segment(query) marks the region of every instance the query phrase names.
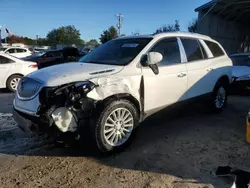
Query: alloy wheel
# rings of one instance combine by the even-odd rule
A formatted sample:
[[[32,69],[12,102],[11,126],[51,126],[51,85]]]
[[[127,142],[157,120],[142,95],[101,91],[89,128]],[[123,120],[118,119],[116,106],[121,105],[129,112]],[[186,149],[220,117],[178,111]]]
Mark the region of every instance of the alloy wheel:
[[[125,143],[129,138],[133,130],[134,126],[134,120],[132,114],[128,109],[124,108],[117,108],[110,113],[105,122],[104,129],[104,138],[107,143],[111,146],[119,146]]]

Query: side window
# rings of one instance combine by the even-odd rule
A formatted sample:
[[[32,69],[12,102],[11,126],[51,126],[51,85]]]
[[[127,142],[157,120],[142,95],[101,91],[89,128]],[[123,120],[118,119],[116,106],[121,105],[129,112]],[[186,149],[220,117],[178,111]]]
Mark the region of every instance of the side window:
[[[6,64],[14,62],[12,60],[2,56],[0,56],[0,64]]]
[[[12,53],[16,53],[15,49],[13,48],[10,49],[6,51],[11,54]]]
[[[46,57],[54,57],[54,56],[53,52],[48,52],[47,54],[46,52]]]
[[[188,62],[199,60],[202,60],[203,58],[203,57],[200,45],[198,41],[199,40],[193,39],[182,38],[181,40],[185,50]]]
[[[206,43],[213,55],[215,57],[223,56],[224,54],[223,50],[219,47],[219,45],[215,43],[210,41],[205,41],[204,39],[205,44]]]
[[[158,52],[162,54],[163,58],[163,60],[158,64],[161,65],[168,65],[181,63],[181,60],[179,46],[177,40],[177,38],[167,38],[169,39],[164,39],[158,42],[150,51],[153,52]]]
[[[19,53],[23,53],[25,51],[22,49],[16,49],[16,52]]]
[[[54,56],[57,57],[62,57],[62,53],[58,51],[59,52],[54,52]]]

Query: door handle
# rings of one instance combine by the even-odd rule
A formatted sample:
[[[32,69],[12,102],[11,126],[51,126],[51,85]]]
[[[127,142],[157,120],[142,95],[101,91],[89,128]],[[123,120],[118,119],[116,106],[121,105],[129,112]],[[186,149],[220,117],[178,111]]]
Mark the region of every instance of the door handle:
[[[176,76],[178,77],[185,77],[186,75],[186,73],[181,73]]]
[[[207,71],[209,72],[213,70],[213,68],[208,68]]]

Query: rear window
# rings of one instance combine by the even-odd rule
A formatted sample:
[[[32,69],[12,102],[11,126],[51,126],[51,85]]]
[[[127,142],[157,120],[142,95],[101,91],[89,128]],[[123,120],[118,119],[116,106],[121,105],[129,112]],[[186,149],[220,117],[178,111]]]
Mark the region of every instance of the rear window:
[[[221,49],[219,45],[213,42],[204,40],[205,44],[206,43],[213,55],[215,57],[223,56],[224,54],[223,50]]]
[[[250,66],[250,56],[246,55],[242,55],[244,56],[232,56],[230,57],[233,63],[233,66]]]

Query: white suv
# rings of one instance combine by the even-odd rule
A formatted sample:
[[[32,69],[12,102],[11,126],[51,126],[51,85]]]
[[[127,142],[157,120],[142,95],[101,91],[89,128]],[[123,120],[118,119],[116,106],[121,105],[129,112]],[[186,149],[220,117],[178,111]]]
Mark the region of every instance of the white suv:
[[[22,129],[27,131],[36,130],[43,132],[55,132],[60,135],[70,135],[79,138],[82,134],[82,128],[90,126],[95,144],[96,144],[101,152],[108,152],[125,145],[130,139],[139,123],[152,114],[172,104],[189,99],[209,94],[210,106],[216,111],[221,111],[227,100],[227,87],[230,83],[232,62],[219,43],[206,36],[187,33],[163,33],[155,35],[122,37],[105,43],[84,57],[78,62],[58,65],[39,70],[23,78],[18,85],[17,94],[14,101],[14,117]]]
[[[26,57],[32,55],[32,53],[28,48],[14,47],[3,47],[5,48],[0,48],[0,51],[11,55],[15,57],[20,58]]]

